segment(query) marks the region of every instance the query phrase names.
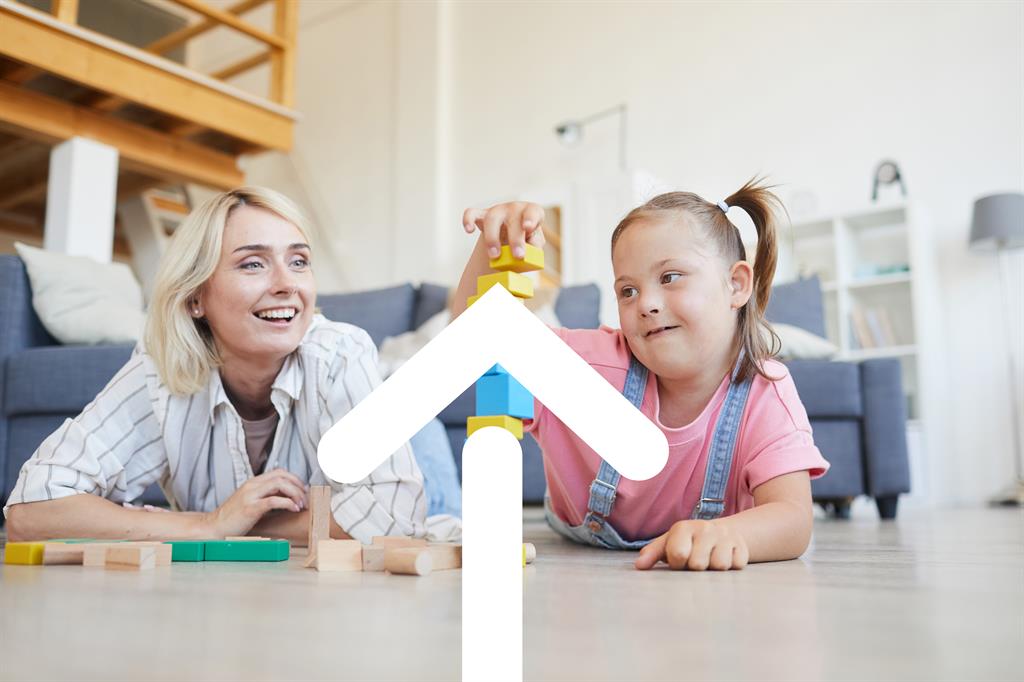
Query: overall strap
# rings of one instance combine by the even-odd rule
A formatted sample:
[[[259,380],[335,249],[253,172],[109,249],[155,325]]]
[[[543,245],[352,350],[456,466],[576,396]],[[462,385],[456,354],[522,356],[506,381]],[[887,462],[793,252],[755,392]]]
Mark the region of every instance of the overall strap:
[[[595,514],[606,519],[610,515],[613,507],[620,475],[612,466],[602,459],[597,476],[590,486],[590,493],[588,503],[588,520]],[[641,407],[648,377],[648,369],[632,355],[623,390],[623,394],[637,409]]]
[[[730,382],[723,406],[717,419],[709,451],[705,479],[700,500],[695,507],[691,519],[710,520],[721,516],[725,508],[725,491],[728,480],[743,413],[752,382],[749,378],[740,384],[734,383],[743,357],[742,351],[730,378]]]

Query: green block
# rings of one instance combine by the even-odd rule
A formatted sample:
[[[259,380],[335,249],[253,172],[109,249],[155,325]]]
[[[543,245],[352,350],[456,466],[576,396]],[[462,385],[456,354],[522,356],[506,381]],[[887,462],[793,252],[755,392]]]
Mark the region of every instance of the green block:
[[[172,562],[200,562],[204,561],[205,555],[205,541],[170,541],[165,543],[172,545]]]
[[[290,546],[288,540],[256,540],[252,541],[206,541],[205,546],[205,561],[284,561],[289,558]]]

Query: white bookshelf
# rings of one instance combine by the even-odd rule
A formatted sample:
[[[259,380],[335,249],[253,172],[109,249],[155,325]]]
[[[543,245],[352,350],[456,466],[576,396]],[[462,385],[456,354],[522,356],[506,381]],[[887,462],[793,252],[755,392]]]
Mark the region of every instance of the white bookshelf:
[[[777,283],[816,275],[821,279],[827,336],[839,349],[839,359],[855,361],[892,356],[900,361],[908,416],[908,438],[911,443],[911,465],[915,495],[928,495],[928,460],[938,456],[943,444],[941,409],[944,390],[939,289],[928,222],[922,210],[910,202],[874,206],[798,220],[780,229]]]

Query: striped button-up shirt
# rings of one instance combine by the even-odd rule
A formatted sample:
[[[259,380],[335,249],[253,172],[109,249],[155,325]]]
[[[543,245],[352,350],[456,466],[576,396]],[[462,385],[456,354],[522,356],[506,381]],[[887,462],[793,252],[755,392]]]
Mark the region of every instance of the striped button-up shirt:
[[[154,481],[158,482],[175,510],[213,511],[254,474],[247,453],[242,421],[227,396],[218,371],[211,371],[207,388],[189,396],[173,396],[159,378],[153,360],[140,346],[104,389],[75,419],[69,419],[44,441],[23,467],[7,505],[53,499],[83,493],[100,495],[117,503],[133,502]],[[280,418],[265,470],[285,468],[310,485],[332,485],[332,516],[347,533],[366,543],[375,535],[427,536],[426,501],[421,473],[407,443],[364,480],[352,485],[329,482],[318,466],[317,445],[322,435],[380,383],[375,346],[366,332],[352,325],[332,322],[317,315],[297,350],[288,356],[272,387],[271,400]],[[457,518],[431,519],[432,537],[454,540],[461,533]]]

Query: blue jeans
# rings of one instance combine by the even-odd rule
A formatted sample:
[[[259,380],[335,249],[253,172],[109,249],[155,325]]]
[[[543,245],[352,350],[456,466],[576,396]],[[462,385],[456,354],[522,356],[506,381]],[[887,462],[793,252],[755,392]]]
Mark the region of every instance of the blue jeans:
[[[449,514],[461,518],[461,490],[455,461],[445,427],[436,417],[416,434],[410,441],[415,458],[424,478],[424,486],[428,501],[428,516],[439,514]]]

